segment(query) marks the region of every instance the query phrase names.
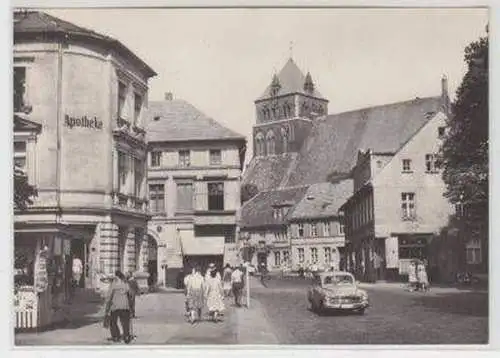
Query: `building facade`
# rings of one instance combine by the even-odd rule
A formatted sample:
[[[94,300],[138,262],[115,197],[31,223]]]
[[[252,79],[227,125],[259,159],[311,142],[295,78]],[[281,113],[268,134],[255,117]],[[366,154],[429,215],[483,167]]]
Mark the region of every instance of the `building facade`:
[[[14,13],[14,38],[13,59],[15,116],[22,120],[14,131],[15,164],[24,165],[30,182],[38,189],[38,195],[26,210],[14,212],[16,264],[18,272],[30,272],[28,285],[22,284],[18,291],[37,298],[39,310],[32,319],[37,327],[49,324],[58,319],[59,309],[68,297],[68,285],[71,275],[71,263],[73,256],[81,259],[84,265],[84,274],[79,286],[89,288],[100,288],[103,277],[111,277],[118,268],[125,272],[146,272],[147,247],[146,144],[143,120],[147,103],[148,81],[155,73],[149,66],[118,41],[40,12],[24,11]],[[31,122],[40,127],[39,134],[26,137],[22,131]]]
[[[436,278],[436,270],[440,264],[440,257],[433,247],[433,240],[437,240],[441,231],[448,223],[454,209],[444,196],[445,188],[438,162],[438,154],[442,139],[446,130],[446,115],[442,112],[432,114],[430,119],[395,153],[383,153],[367,150],[359,153],[357,162],[352,172],[354,183],[354,193],[342,208],[345,214],[346,226],[346,238],[350,244],[350,265],[360,278],[371,281],[380,280],[398,280],[408,275],[408,267],[411,260],[418,259],[428,262],[430,273]]]
[[[148,182],[150,206],[152,218],[148,225],[148,234],[151,245],[157,247],[157,255],[149,257],[149,270],[158,284],[176,286],[180,273],[193,265],[197,265],[204,270],[212,261],[221,269],[224,263],[236,264],[238,256],[236,241],[236,213],[240,206],[240,185],[241,173],[246,147],[246,141],[244,137],[224,127],[198,110],[186,101],[173,98],[171,94],[166,94],[164,101],[150,103],[147,129],[149,158],[148,165]]]

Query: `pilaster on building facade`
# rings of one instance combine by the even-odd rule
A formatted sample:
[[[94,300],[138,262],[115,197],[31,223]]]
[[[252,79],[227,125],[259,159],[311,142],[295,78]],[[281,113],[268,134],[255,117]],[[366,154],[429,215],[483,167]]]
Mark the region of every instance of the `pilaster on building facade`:
[[[116,270],[135,273],[142,277],[147,275],[141,260],[147,250],[144,241],[148,218],[146,185],[146,147],[143,115],[147,106],[148,79],[157,75],[149,66],[118,41],[38,11],[20,11],[14,13],[14,43],[13,54],[14,88],[14,141],[16,165],[22,166],[30,183],[37,188],[38,194],[26,210],[14,210],[14,245],[16,257],[15,270],[34,273],[16,278],[22,297],[38,294],[43,313],[19,308],[19,315],[34,315],[41,318],[31,322],[36,326],[45,326],[61,319],[56,306],[52,310],[50,302],[62,302],[68,298],[73,263],[80,259],[83,266],[82,278],[76,284],[82,288],[100,290],[108,286],[102,282],[113,276]],[[36,140],[25,141],[23,135],[27,131],[33,132]],[[39,265],[48,269],[36,272]]]

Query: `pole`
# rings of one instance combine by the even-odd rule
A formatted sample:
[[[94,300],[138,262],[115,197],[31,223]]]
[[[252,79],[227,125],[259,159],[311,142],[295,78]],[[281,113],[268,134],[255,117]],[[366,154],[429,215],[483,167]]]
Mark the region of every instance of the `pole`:
[[[250,288],[249,273],[248,266],[246,269],[246,288],[247,304],[247,308],[250,308]]]

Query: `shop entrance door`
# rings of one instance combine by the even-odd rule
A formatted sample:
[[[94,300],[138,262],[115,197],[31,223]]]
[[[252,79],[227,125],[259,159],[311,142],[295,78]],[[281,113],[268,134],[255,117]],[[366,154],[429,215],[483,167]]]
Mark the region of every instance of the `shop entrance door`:
[[[84,239],[75,239],[71,241],[70,258],[70,262],[71,268],[73,263],[73,258],[75,257],[81,260],[83,265],[83,273],[81,277],[79,282],[77,283],[77,287],[85,287],[85,279],[88,273],[87,256],[87,250]]]

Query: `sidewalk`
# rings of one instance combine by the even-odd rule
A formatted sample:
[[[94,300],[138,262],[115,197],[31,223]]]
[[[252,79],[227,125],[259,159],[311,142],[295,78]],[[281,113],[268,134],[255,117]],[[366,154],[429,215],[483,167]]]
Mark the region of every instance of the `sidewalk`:
[[[460,287],[456,286],[439,284],[433,285],[431,284],[429,292],[438,293],[454,293],[467,292],[488,293],[488,289],[481,286],[466,286]],[[360,288],[373,289],[381,289],[392,290],[407,291],[407,283],[397,282],[391,282],[379,281],[374,283],[361,282],[359,285]]]

